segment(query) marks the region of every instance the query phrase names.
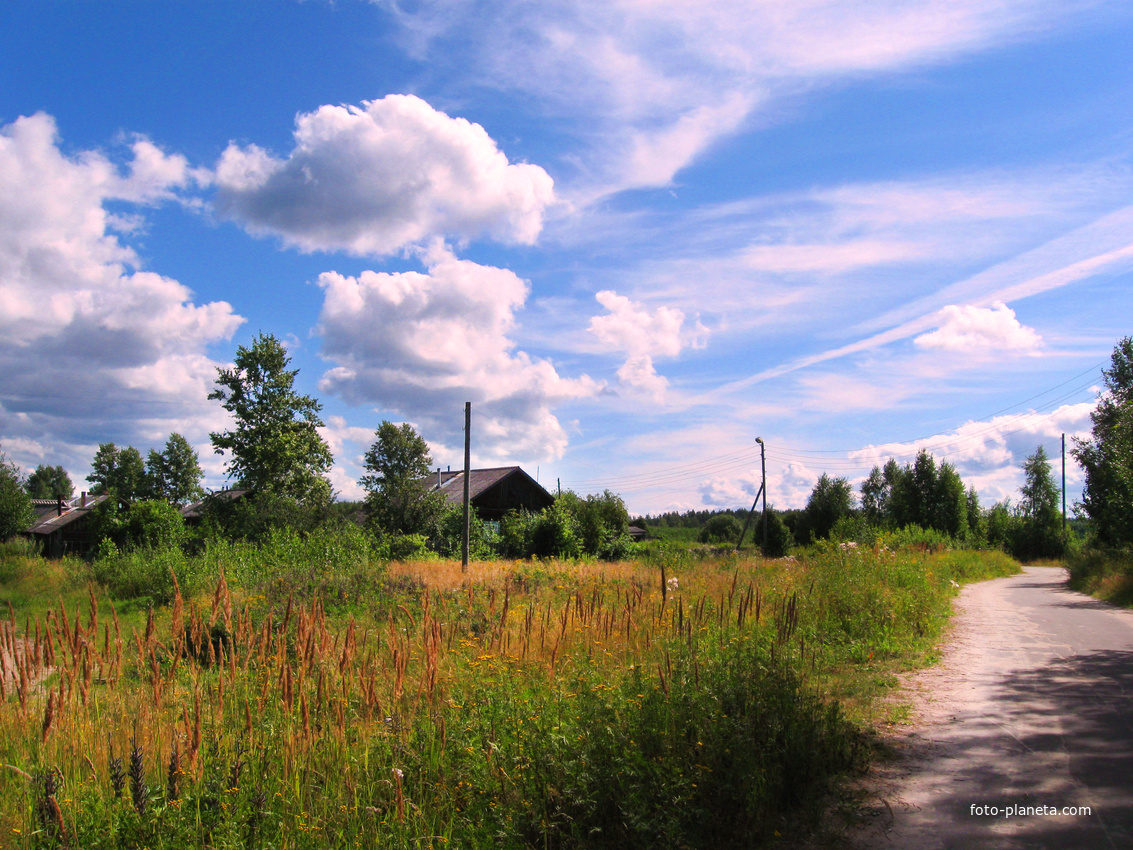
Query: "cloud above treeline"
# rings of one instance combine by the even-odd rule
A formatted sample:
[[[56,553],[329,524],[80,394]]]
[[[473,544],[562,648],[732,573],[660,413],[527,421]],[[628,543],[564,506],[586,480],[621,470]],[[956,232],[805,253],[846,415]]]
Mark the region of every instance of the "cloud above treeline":
[[[5,377],[0,407],[0,431],[9,445],[19,446],[23,463],[51,461],[47,454],[81,466],[73,446],[147,433],[162,441],[171,430],[186,430],[200,437],[207,414],[187,409],[185,403],[204,402],[218,364],[207,355],[209,345],[229,340],[244,320],[225,301],[196,304],[191,290],[177,280],[145,269],[137,253],[120,238],[139,226],[138,218],[107,213],[106,204],[113,201],[150,204],[181,197],[207,181],[207,173],[192,170],[183,156],[167,154],[147,139],[136,137],[129,146],[131,155],[124,172],[98,150],[66,155],[60,150],[56,125],[51,117],[40,112],[0,128],[0,370]],[[199,427],[186,428],[186,417]]]
[[[708,330],[698,321],[690,328],[686,327],[686,317],[682,310],[663,305],[651,311],[644,305],[606,289],[596,294],[596,300],[608,312],[590,319],[589,330],[605,346],[611,350],[625,352],[626,360],[617,373],[620,384],[629,390],[641,392],[656,402],[663,401],[669,380],[657,373],[654,363],[654,357],[677,357],[685,347],[699,348],[706,344]]]
[[[515,313],[526,301],[529,285],[511,271],[459,259],[439,241],[421,256],[427,271],[390,273],[366,271],[355,277],[327,271],[317,281],[324,291],[324,302],[318,325],[322,356],[336,365],[324,374],[319,389],[339,396],[352,404],[379,406],[420,422],[430,433],[459,446],[464,401],[472,401],[477,413],[487,419],[478,436],[480,452],[531,458],[558,458],[567,444],[567,432],[552,411],[557,405],[595,395],[602,385],[586,376],[563,377],[551,362],[516,350],[510,335],[515,327]]]
[[[274,235],[302,251],[341,251],[360,256],[384,256],[443,237],[458,241],[488,238],[505,243],[532,244],[542,228],[545,209],[554,201],[553,180],[540,166],[510,162],[481,125],[446,115],[413,95],[391,95],[356,106],[324,106],[296,118],[294,150],[281,159],[255,145],[229,144],[216,166],[217,206],[255,235]]]
[[[552,411],[555,405],[596,394],[602,385],[586,376],[564,378],[550,361],[519,352],[509,337],[530,286],[510,271],[459,260],[442,238],[531,244],[555,195],[551,179],[540,166],[510,163],[481,126],[439,112],[417,97],[394,95],[356,107],[325,106],[297,118],[294,151],[281,160],[253,145],[230,144],[212,172],[139,136],[129,139],[127,161],[121,167],[97,150],[64,155],[54,120],[44,113],[19,119],[0,133],[0,368],[8,375],[0,405],[0,432],[26,465],[58,457],[80,468],[97,441],[159,441],[173,429],[195,435],[199,449],[209,429],[219,427],[224,414],[205,402],[219,365],[206,349],[231,338],[243,321],[225,301],[198,304],[186,285],[148,269],[125,239],[145,230],[144,208],[173,200],[193,209],[206,209],[206,191],[215,188],[215,208],[255,234],[271,234],[304,251],[320,250],[383,256],[406,251],[409,262],[423,261],[427,272],[365,273],[353,279],[328,271],[318,280],[327,295],[320,323],[324,357],[334,363],[320,386],[356,404],[377,405],[433,428],[438,438],[450,437],[462,401],[473,400],[487,420],[482,450],[503,446],[528,457],[555,457],[567,444],[567,432]]]

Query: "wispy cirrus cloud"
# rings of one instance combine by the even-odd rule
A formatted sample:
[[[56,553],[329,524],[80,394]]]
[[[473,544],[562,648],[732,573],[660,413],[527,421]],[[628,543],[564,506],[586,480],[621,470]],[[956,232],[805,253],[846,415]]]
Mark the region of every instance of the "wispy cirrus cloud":
[[[1095,4],[1086,0],[1055,5],[1032,0],[1008,0],[991,4],[974,0],[868,0],[763,0],[759,2],[712,0],[691,5],[677,0],[644,3],[633,0],[561,0],[533,5],[515,0],[481,3],[426,0],[410,8],[392,0],[375,0],[401,23],[407,45],[421,58],[472,74],[479,83],[537,98],[550,115],[587,118],[584,126],[572,128],[591,155],[577,158],[581,166],[571,192],[584,200],[623,188],[664,185],[718,140],[735,132],[779,96],[858,77],[930,65],[964,55],[1042,36],[1089,12]]]

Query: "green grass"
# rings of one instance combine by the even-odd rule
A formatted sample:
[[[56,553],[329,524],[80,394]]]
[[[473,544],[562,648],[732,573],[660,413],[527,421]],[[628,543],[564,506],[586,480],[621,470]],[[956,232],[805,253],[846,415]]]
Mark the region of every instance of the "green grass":
[[[1066,561],[1070,576],[1070,587],[1121,607],[1133,607],[1133,550],[1105,550],[1097,548],[1085,548],[1070,555]]]
[[[860,768],[869,754],[864,733],[877,695],[893,692],[893,673],[931,654],[957,583],[1015,571],[1014,561],[988,553],[867,550],[829,545],[780,562],[733,555],[708,559],[664,547],[638,562],[475,563],[466,577],[453,562],[433,561],[386,568],[361,541],[280,536],[262,548],[222,543],[194,555],[135,553],[92,565],[52,564],[18,553],[0,552],[0,600],[12,599],[15,618],[4,626],[6,638],[32,638],[28,684],[7,677],[0,722],[0,779],[0,848],[333,847],[761,847],[796,834],[838,775]],[[136,584],[136,574],[172,569],[185,596]],[[107,587],[117,594],[118,615],[109,611]]]

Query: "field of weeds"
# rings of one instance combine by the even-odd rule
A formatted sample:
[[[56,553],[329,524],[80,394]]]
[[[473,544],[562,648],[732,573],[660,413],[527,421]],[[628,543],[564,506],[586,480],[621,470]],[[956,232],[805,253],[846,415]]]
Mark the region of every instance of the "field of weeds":
[[[882,673],[921,660],[938,634],[959,583],[1016,571],[1014,561],[992,553],[862,550],[832,546],[795,560],[727,556],[703,561],[664,551],[642,563],[475,562],[466,576],[451,562],[385,565],[343,556],[306,562],[264,549],[212,551],[162,567],[172,590],[167,601],[151,605],[111,598],[94,576],[112,569],[8,554],[0,568],[0,603],[7,611],[0,632],[0,846],[93,848],[516,847],[758,847],[779,843],[835,777],[863,763],[861,723]]]

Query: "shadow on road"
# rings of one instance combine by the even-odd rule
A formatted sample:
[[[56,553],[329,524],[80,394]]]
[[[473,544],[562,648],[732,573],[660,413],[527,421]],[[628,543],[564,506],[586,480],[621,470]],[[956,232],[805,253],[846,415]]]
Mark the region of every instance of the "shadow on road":
[[[915,779],[934,809],[910,812],[903,825],[900,818],[893,838],[907,838],[934,823],[939,828],[930,847],[956,848],[1133,848],[1133,652],[1099,651],[1058,660],[1044,667],[1006,675],[993,687],[983,710],[959,715],[930,740],[914,738],[907,742],[909,754],[924,772]],[[1090,807],[1089,815],[1004,817],[1007,806]],[[974,815],[972,806],[996,807],[999,815]],[[897,840],[890,847],[918,846]]]

